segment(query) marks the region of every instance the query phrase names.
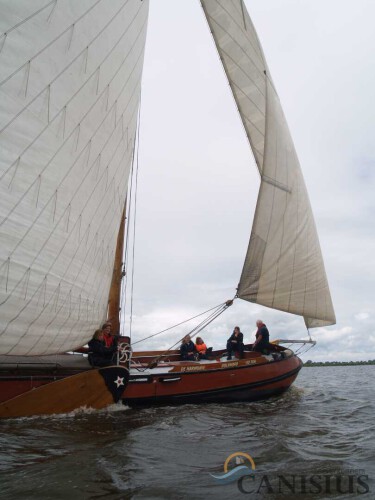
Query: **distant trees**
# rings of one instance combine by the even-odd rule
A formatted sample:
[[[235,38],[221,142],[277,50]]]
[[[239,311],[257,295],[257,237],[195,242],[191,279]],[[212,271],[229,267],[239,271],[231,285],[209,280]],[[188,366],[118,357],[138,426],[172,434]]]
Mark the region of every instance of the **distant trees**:
[[[325,366],[342,366],[363,365],[375,365],[375,360],[361,361],[349,361],[341,362],[337,361],[315,362],[309,360],[304,363],[304,366],[308,367]]]

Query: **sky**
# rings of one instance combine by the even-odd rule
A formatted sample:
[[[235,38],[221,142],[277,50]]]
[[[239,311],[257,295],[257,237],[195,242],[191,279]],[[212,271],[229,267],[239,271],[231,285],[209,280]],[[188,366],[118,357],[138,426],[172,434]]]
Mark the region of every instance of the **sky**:
[[[132,341],[137,341],[196,315],[233,297],[239,280],[249,238],[259,184],[259,176],[231,93],[200,4],[199,0],[151,0],[143,79],[140,120],[133,294],[131,300],[131,258],[128,263],[128,274],[125,328],[128,332],[132,307]],[[373,29],[375,2],[370,0],[245,0],[246,5],[257,31],[296,146],[314,213],[337,319],[337,325],[309,331],[318,344],[301,358],[319,361],[375,359],[375,222],[375,140],[375,40]],[[302,318],[236,299],[233,306],[200,333],[207,344],[222,349],[234,327],[239,324],[247,342],[253,341],[258,317],[267,324],[272,338],[307,339],[307,332]],[[197,324],[196,320],[137,345],[139,349],[167,349]]]

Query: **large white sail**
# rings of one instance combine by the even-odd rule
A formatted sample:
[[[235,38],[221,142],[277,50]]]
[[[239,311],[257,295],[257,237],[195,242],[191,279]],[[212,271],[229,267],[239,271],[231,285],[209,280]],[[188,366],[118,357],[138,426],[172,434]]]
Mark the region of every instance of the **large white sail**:
[[[0,41],[0,354],[29,355],[63,352],[84,344],[106,316],[108,295],[112,272],[117,234],[125,200],[135,138],[148,13],[148,0],[17,0],[0,0]]]
[[[304,316],[307,327],[313,327],[334,324],[335,318],[315,224],[297,156],[279,100],[270,76],[258,38],[245,6],[243,0],[201,0],[202,5],[240,113],[261,177],[261,183],[250,241],[238,289],[238,297],[266,306]]]

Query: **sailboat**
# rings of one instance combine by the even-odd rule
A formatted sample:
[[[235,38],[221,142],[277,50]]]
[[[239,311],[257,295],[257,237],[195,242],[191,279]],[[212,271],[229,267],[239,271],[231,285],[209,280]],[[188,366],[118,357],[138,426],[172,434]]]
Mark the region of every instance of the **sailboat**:
[[[178,351],[132,352],[125,345],[123,362],[101,370],[89,367],[86,357],[67,353],[86,345],[94,330],[109,317],[118,321],[122,250],[129,175],[134,157],[149,0],[94,0],[82,2],[48,0],[39,3],[7,4],[1,17],[0,58],[0,192],[0,383],[1,387],[0,416],[15,416],[66,411],[85,405],[100,408],[120,398],[128,404],[252,400],[280,393],[293,383],[303,363],[291,350],[275,344],[267,355],[245,350],[243,359],[226,361],[218,350],[205,362],[182,362]],[[308,329],[336,323],[314,220],[295,149],[259,40],[243,1],[200,0],[240,114],[261,179],[261,183],[248,250],[236,294],[241,299],[304,317]],[[232,304],[232,300],[223,302],[223,311]]]

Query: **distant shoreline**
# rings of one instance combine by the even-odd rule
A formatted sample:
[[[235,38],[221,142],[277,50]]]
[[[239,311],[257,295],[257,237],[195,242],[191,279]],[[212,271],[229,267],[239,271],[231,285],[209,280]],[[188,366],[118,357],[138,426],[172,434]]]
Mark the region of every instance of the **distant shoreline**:
[[[356,361],[340,362],[336,361],[324,362],[314,362],[310,360],[304,363],[305,368],[306,367],[335,366],[344,366],[365,365],[375,365],[375,360],[361,361]]]

